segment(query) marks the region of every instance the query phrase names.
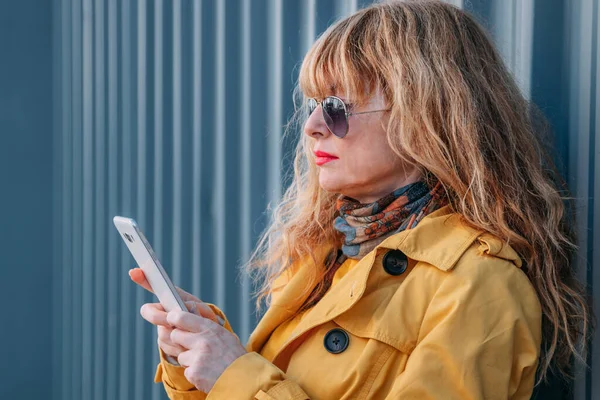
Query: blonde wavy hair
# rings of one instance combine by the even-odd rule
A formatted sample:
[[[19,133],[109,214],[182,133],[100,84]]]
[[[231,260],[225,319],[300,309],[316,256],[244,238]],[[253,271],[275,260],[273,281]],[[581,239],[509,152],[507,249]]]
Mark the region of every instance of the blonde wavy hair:
[[[462,215],[466,223],[504,239],[515,249],[524,261],[524,269],[539,297],[543,313],[543,344],[538,383],[554,368],[563,376],[570,377],[570,363],[572,355],[585,363],[585,347],[595,321],[585,291],[575,280],[571,263],[577,250],[573,201],[555,167],[546,144],[547,123],[539,111],[524,98],[485,30],[469,14],[458,8],[439,1],[383,1],[362,9],[332,25],[315,41],[303,60],[295,93],[296,112],[286,130],[295,134],[306,119],[304,98],[324,98],[337,88],[356,105],[366,104],[378,87],[391,109],[387,132],[389,145],[399,157],[419,168],[428,183],[435,179],[442,183],[453,211]],[[275,279],[290,268],[294,261],[304,258],[312,264],[311,275],[306,282],[306,292],[322,282],[326,266],[314,256],[314,249],[341,245],[342,237],[334,228],[336,194],[321,190],[312,152],[312,139],[303,134],[296,148],[292,180],[281,201],[273,211],[272,219],[245,268],[259,286],[255,293],[258,311],[263,300],[269,305]]]

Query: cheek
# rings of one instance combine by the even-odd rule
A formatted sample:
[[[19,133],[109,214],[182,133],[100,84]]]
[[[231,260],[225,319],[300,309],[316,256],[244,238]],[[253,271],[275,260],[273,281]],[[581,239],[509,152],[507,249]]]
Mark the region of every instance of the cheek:
[[[371,135],[350,148],[345,152],[344,167],[349,175],[367,179],[380,176],[388,171],[392,171],[396,168],[399,159],[391,149],[387,143],[379,137],[374,137]]]
[[[321,170],[320,177],[321,184],[325,187],[334,190],[343,191],[343,188],[361,186],[372,183],[394,173],[397,168],[395,164],[396,158],[394,154],[383,153],[380,149],[373,148],[361,149],[358,151],[348,151],[344,153],[344,157],[337,161],[335,166],[326,167]]]

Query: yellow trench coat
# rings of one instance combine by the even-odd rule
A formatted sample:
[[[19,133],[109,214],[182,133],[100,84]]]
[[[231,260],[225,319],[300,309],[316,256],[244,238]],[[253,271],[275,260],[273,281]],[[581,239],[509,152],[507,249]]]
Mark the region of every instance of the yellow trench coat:
[[[490,234],[472,229],[461,223],[459,216],[445,206],[426,216],[415,228],[390,236],[352,267],[300,321],[287,338],[277,338],[283,345],[275,355],[267,359],[260,352],[276,327],[289,319],[304,299],[299,297],[307,271],[302,262],[296,263],[290,273],[281,276],[275,286],[286,283],[282,290],[274,292],[271,305],[251,335],[246,346],[248,353],[234,361],[224,372],[208,394],[196,390],[184,377],[182,368],[169,364],[162,355],[154,381],[163,383],[169,397],[176,400],[225,399],[229,400],[380,399],[529,399],[532,392],[541,343],[541,307],[533,287],[521,269],[522,261],[510,246]],[[328,249],[319,249],[318,259],[323,259]],[[211,304],[214,311],[225,318],[221,310]],[[232,330],[227,320],[224,327]]]

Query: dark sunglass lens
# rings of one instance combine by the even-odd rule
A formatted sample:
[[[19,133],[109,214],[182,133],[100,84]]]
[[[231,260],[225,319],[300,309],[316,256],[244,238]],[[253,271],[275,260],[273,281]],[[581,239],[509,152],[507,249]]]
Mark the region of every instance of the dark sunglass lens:
[[[327,97],[322,104],[326,123],[333,134],[341,138],[345,136],[347,129],[347,121],[345,107],[342,101],[334,97]]]

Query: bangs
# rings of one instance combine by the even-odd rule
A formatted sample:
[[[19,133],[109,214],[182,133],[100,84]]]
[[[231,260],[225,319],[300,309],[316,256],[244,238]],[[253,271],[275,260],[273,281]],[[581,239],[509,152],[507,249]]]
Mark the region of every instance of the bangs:
[[[374,63],[370,62],[369,58],[365,56],[365,46],[370,40],[369,30],[364,29],[367,17],[366,13],[359,14],[334,25],[324,32],[313,45],[304,58],[299,74],[298,83],[300,90],[305,98],[315,98],[320,100],[331,95],[337,95],[345,99],[351,99],[353,104],[362,105],[367,103],[381,81],[381,74]]]

